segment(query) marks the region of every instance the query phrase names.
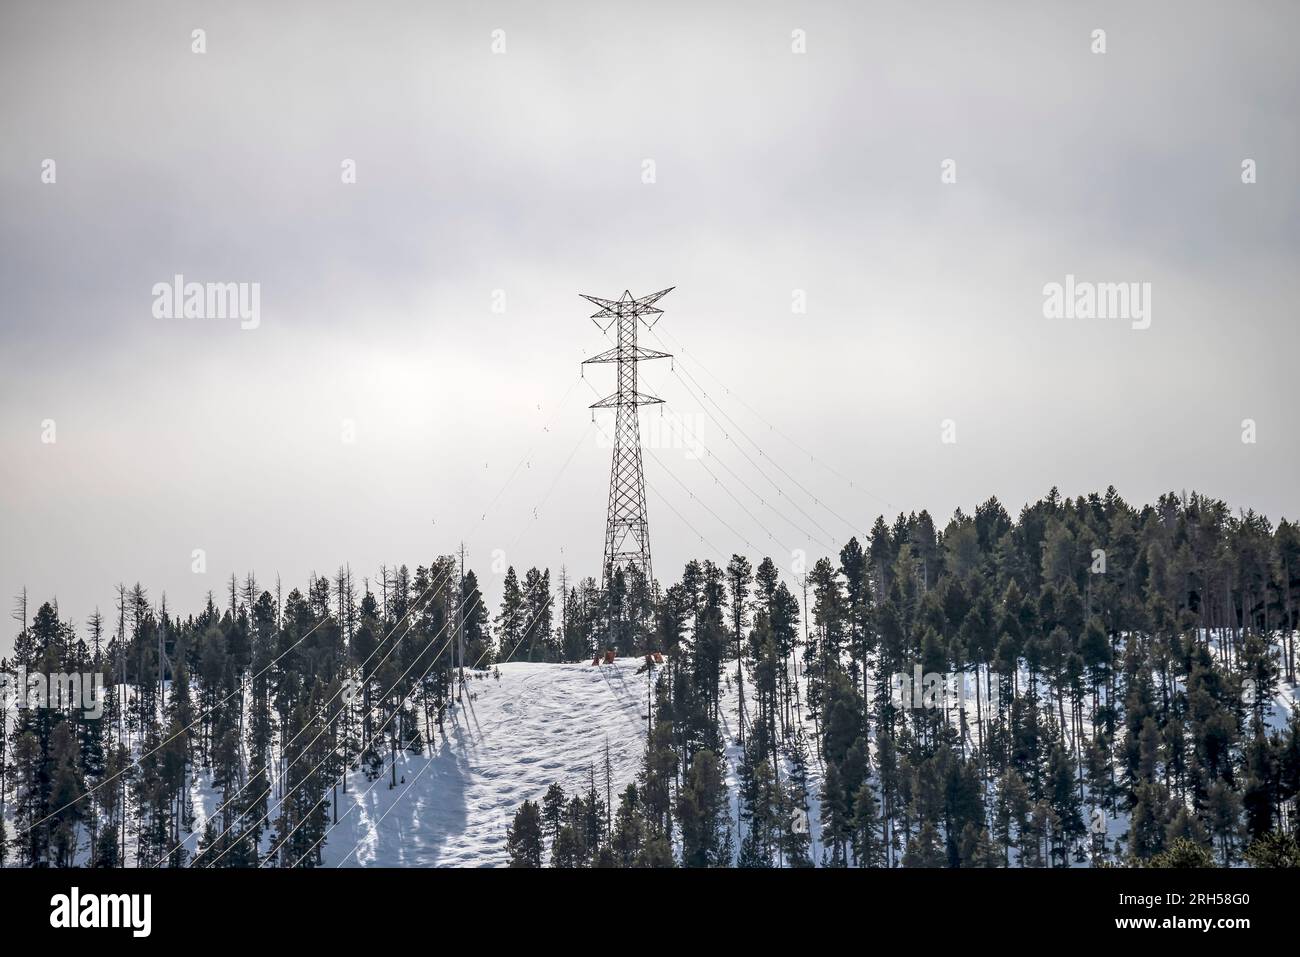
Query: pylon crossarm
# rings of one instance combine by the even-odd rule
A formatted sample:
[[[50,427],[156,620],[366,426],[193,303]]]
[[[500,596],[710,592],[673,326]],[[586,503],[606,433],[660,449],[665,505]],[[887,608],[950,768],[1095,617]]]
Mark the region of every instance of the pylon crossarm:
[[[591,317],[594,318],[599,318],[617,314],[609,310],[617,309],[617,302],[610,300],[584,294],[580,294],[581,297],[601,307],[601,311]]]
[[[665,295],[672,291],[676,287],[670,287],[640,298],[634,301],[641,312],[648,312],[652,311],[657,314],[661,314],[663,310],[657,309],[650,310],[642,307],[650,307]]]
[[[620,404],[640,406],[664,403],[661,398],[638,392],[625,397],[621,402],[618,394],[616,393],[601,399],[588,407],[592,409],[603,408],[617,408]]]
[[[598,363],[606,363],[618,361],[618,350],[616,346],[608,350],[590,358],[583,360],[582,365]]]
[[[625,292],[624,297],[618,301],[610,300],[585,294],[578,295],[602,308],[590,318],[610,318],[630,313],[637,316],[652,315],[661,315],[663,310],[655,307],[655,303],[676,287],[671,287],[637,299],[632,299],[629,292]]]
[[[638,361],[661,358],[672,358],[671,354],[657,351],[638,346],[627,358]],[[584,360],[582,364],[611,363],[618,362],[620,359],[618,347],[614,347],[591,358]]]

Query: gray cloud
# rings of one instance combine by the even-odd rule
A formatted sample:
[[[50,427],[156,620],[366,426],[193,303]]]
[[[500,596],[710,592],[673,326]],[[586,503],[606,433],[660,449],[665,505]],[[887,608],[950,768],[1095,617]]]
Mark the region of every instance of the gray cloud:
[[[187,610],[233,570],[298,584],[347,560],[358,575],[451,550],[461,535],[485,579],[493,548],[515,563],[594,574],[600,557],[608,452],[596,444],[576,363],[606,346],[578,295],[679,287],[664,303],[663,342],[767,451],[857,528],[802,500],[840,542],[879,513],[927,507],[940,518],[996,493],[1011,510],[1056,484],[1068,495],[1116,485],[1131,501],[1192,487],[1277,517],[1296,515],[1296,292],[1297,15],[1293,4],[910,4],[343,4],[13,4],[0,13],[0,289],[0,486],[0,588],[59,598],[65,618],[110,606],[113,582],[139,580]],[[746,547],[678,485],[679,479],[758,549],[808,544],[739,486],[733,490],[770,529],[758,528],[679,447],[646,456],[657,571],[670,579],[687,557]],[[1153,325],[1043,319],[1041,287],[1069,273],[1091,280],[1152,283]],[[262,326],[153,318],[150,288],[177,273],[194,280],[260,282]],[[646,366],[647,381],[757,490],[771,491],[664,363]],[[721,390],[709,373],[856,484],[814,465]],[[526,450],[537,449],[484,519],[480,516]],[[209,574],[190,574],[191,549],[207,549]],[[958,445],[938,443],[943,418],[958,421]],[[1242,158],[1259,162],[1259,183],[1239,183]],[[1107,29],[1108,53],[1088,52],[1092,28]],[[39,182],[43,158],[58,160],[58,185]],[[939,163],[957,160],[958,184],[940,185]],[[1258,420],[1258,445],[1238,440],[1245,417]],[[357,160],[358,183],[339,183],[342,159]],[[192,28],[207,30],[208,53],[190,53]],[[808,53],[790,54],[793,28],[807,30]],[[808,314],[790,314],[794,288],[807,290]],[[357,443],[339,442],[341,419],[356,420]],[[641,184],[642,159],[655,159],[659,181]],[[495,28],[506,30],[507,55],[489,52]],[[39,442],[45,418],[57,421],[57,444]],[[489,309],[496,288],[509,297],[504,316]]]

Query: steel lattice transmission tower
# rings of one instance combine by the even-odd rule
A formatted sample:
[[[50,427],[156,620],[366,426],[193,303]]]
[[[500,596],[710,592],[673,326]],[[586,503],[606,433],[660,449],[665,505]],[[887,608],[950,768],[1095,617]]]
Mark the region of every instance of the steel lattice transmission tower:
[[[648,587],[653,587],[653,580],[638,414],[639,406],[661,403],[662,399],[638,391],[637,363],[643,360],[670,357],[670,354],[637,346],[638,320],[651,329],[653,321],[646,318],[663,314],[655,304],[675,286],[635,300],[627,290],[617,302],[585,294],[581,296],[601,308],[591,317],[605,333],[617,326],[616,347],[585,360],[583,364],[617,363],[617,388],[614,393],[592,404],[591,409],[614,408],[615,423],[604,556],[604,579],[607,586],[615,568],[625,568],[630,564],[642,574]]]

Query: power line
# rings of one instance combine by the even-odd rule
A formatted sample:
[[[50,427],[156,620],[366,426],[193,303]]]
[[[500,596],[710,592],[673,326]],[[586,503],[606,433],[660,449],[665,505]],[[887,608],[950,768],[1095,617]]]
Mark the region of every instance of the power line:
[[[116,773],[106,778],[71,801],[23,829],[19,834],[24,835],[42,824],[88,797],[110,782],[119,778],[142,761],[156,753],[177,738],[191,730],[203,719],[238,695],[243,693],[242,682],[241,687],[197,716],[190,724],[176,732],[153,748],[137,757]],[[262,675],[297,647],[330,619],[327,615],[294,643],[269,663],[249,680],[255,680]]]
[[[273,808],[269,808],[260,819],[244,831],[245,835],[250,830],[269,820],[272,814],[283,809],[291,795],[310,781],[312,776],[332,757],[332,752],[324,757],[317,765],[310,769],[300,782],[289,789],[280,799],[278,804]],[[391,687],[380,697],[385,698],[397,688],[432,644],[431,643],[418,653],[404,672],[396,679]],[[297,830],[306,819],[305,814],[290,832],[276,845],[268,850],[267,856],[258,866],[264,866]],[[441,653],[449,646],[454,634],[448,634],[447,640],[435,653],[428,667],[417,682],[423,681],[436,664]],[[375,739],[400,711],[400,706],[393,708],[390,714],[366,742],[367,747],[373,744]],[[333,719],[329,719],[325,726],[313,741],[303,748],[298,757],[308,754],[307,748],[322,736],[329,727],[344,712],[340,711]],[[215,858],[203,866],[212,867],[236,846],[242,836],[233,841]],[[306,814],[311,815],[325,798],[323,797]],[[228,833],[229,827],[217,837],[218,841]],[[450,624],[450,619],[445,626],[444,631]]]
[[[749,548],[757,554],[761,551],[730,525],[706,502],[687,487],[684,482],[670,470],[663,468],[681,486],[691,500],[695,501],[715,519]],[[655,485],[647,480],[647,484],[692,533],[696,534],[700,541],[709,547],[725,561],[729,560],[729,556],[703,535],[694,524],[689,521]],[[784,575],[797,585],[797,580],[793,574],[785,569],[783,565],[776,564],[777,571]],[[658,464],[662,465],[652,451],[652,455]],[[715,475],[715,484],[721,484],[717,480]],[[773,537],[769,531],[769,537]]]
[[[783,430],[776,426],[709,370],[695,353],[691,352],[665,329],[656,328],[653,332],[658,339],[662,333],[677,342],[681,352],[679,358],[684,358],[689,355],[690,361],[694,363],[717,384],[729,397],[733,398],[771,431],[783,438],[797,450],[808,457],[810,461],[824,469],[844,482],[851,488],[864,493],[880,502],[892,510],[894,506],[884,498],[865,488],[859,488],[856,481],[813,454]],[[776,465],[770,456],[763,455]],[[699,385],[698,379],[692,378]]]
[[[425,763],[407,784],[374,825],[377,836],[379,826],[393,809],[434,761],[431,747],[430,753]],[[355,803],[347,811],[322,834],[320,838],[295,861],[293,866],[297,867],[311,853],[326,840],[329,834],[343,822],[359,804]],[[540,608],[525,632],[525,636],[537,622],[545,608],[553,598],[553,594],[548,592],[546,603]],[[363,839],[357,841],[353,848],[334,866],[339,867],[360,848]],[[360,797],[361,801],[377,786],[379,778],[376,778]],[[506,657],[508,659],[523,641],[523,636]],[[476,667],[478,662],[470,667]]]
[[[482,513],[480,521],[485,520],[487,514],[496,503],[518,473],[520,469],[531,457],[539,443],[535,444],[521,457],[505,482],[498,490]],[[557,404],[550,418],[541,430],[545,433],[549,433],[550,427],[554,423],[565,403],[582,378],[581,375],[573,380]]]
[[[411,613],[417,609],[420,603],[436,585],[445,584],[445,580],[448,576],[450,568],[439,577],[444,580],[435,582],[431,581],[428,587],[409,606],[406,612],[393,626],[367,658],[367,661],[362,663],[360,667],[364,669],[365,665],[392,635],[402,623]],[[137,764],[145,758],[159,750],[171,741],[188,731],[193,729],[202,719],[229,701],[236,696],[243,693],[243,684],[241,680],[241,687],[200,715],[189,725],[186,728],[182,729],[155,748],[137,758],[132,764]],[[332,619],[327,612],[320,622],[317,623],[308,633],[304,635],[292,646],[283,652],[252,678],[254,680],[264,674],[286,655],[304,641],[317,629]],[[129,765],[112,777],[106,779],[94,788],[87,792],[64,807],[53,812],[45,818],[36,822],[27,829],[28,830],[35,827],[69,807],[76,803],[76,801],[88,796],[100,787],[125,773],[133,765]],[[489,504],[487,509],[483,514],[480,520],[485,519],[487,513],[499,498],[500,496],[513,480],[523,462],[530,456],[537,446],[535,444],[531,450],[523,457],[494,497]],[[577,380],[574,380],[570,385],[561,398],[547,425],[543,427],[543,432],[549,432],[549,427],[553,423],[559,412],[577,384]],[[250,778],[239,790],[216,809],[212,813],[209,817],[219,813],[251,784],[254,779]],[[196,830],[187,835],[179,844],[170,851],[158,862],[158,866],[161,866],[161,862],[167,858],[178,849],[189,841],[190,838],[196,836],[199,832]],[[390,648],[380,663],[381,665],[392,653],[411,629],[408,625],[407,629]],[[307,727],[305,724],[294,736],[291,740],[281,745],[281,754],[283,754],[284,749],[290,746]],[[321,705],[322,709],[327,708],[330,703],[343,691],[342,687],[327,701]],[[562,475],[564,470],[572,459],[577,450],[577,446],[571,453],[560,473]],[[538,507],[546,502],[558,481],[558,475],[556,482],[552,484],[551,488]],[[236,823],[246,815],[248,808],[231,824]],[[265,794],[269,793],[275,782],[269,782]],[[522,537],[522,530],[521,535],[515,539],[515,545],[519,541],[519,537]],[[222,833],[223,835],[231,829],[227,827]],[[317,738],[312,740],[307,747],[312,743],[319,739],[319,734]],[[579,438],[585,438],[586,432],[584,431],[583,436]],[[337,720],[338,714],[336,714],[335,719],[331,720]],[[536,506],[533,513],[536,514]],[[482,596],[480,592],[480,601]],[[436,637],[432,640],[437,640]]]
[[[719,428],[724,433],[724,438],[732,444],[773,488],[777,491],[778,495],[784,497],[802,515],[829,538],[834,538],[833,534],[823,526],[811,515],[789,496],[781,488],[753,459],[731,436],[730,431],[709,411],[707,406],[700,402],[701,408]],[[681,376],[674,368],[673,372],[691,395],[699,402],[693,391]],[[852,523],[848,523],[851,530],[853,528]],[[744,431],[737,428],[744,435]],[[751,444],[756,444],[750,439]]]
[[[453,621],[449,616],[442,628],[428,643],[424,648],[420,650],[407,668],[379,698],[384,699],[398,688],[420,659],[433,645],[443,633],[449,629]],[[312,775],[329,760],[331,755],[327,755],[305,775],[302,781],[290,788],[285,794],[280,797],[279,802],[274,808],[270,809],[257,821],[251,826],[254,827],[268,820],[274,812],[283,808],[290,795],[309,781]],[[334,717],[327,720],[326,724],[312,741],[308,743],[290,763],[290,767],[300,758],[307,753],[307,749],[324,735],[329,728],[344,712],[340,710]],[[448,647],[455,636],[455,632],[448,635],[447,640],[437,649],[429,665],[415,684],[422,682],[436,664],[443,651]],[[389,716],[367,740],[365,746],[369,747],[388,724],[400,712],[400,707],[395,707]],[[304,816],[296,827],[286,835],[279,844],[269,850],[266,860],[269,860],[292,835],[306,818]],[[232,849],[236,846],[238,839],[235,840],[220,854],[205,866],[209,867],[213,866]],[[482,604],[482,594],[480,590],[475,603],[475,608]],[[228,826],[217,839],[218,841],[230,831]],[[341,775],[340,780],[346,775],[346,767]],[[315,806],[307,812],[309,814],[314,812]],[[410,626],[403,636],[410,631]],[[248,834],[248,829],[245,829],[244,834]],[[237,822],[232,822],[231,828]],[[315,805],[319,806],[320,801]],[[529,589],[530,594],[533,589]]]
[[[308,753],[308,749],[323,737],[332,727],[335,722],[346,712],[341,707],[331,718],[327,718],[325,723],[315,737],[300,749],[297,756],[291,759],[289,763],[285,768],[283,773],[287,774],[288,770],[294,766],[300,759]],[[449,616],[442,629],[438,633],[429,643],[425,648],[420,650],[417,654],[411,665],[407,669],[388,690],[381,698],[385,697],[394,690],[419,659],[438,637],[450,627],[452,619]],[[242,812],[217,836],[216,840],[219,841],[244,819],[247,814],[254,809],[255,805],[251,805]],[[397,648],[405,637],[414,628],[412,623],[406,629],[381,660],[378,664],[382,665],[387,659]],[[304,777],[304,781],[290,789],[290,790],[280,797],[279,802],[276,806],[275,810],[282,808],[289,795],[306,781]],[[274,782],[268,782],[267,788],[254,799],[258,801],[270,794]],[[266,820],[270,817],[272,811],[268,810],[264,816],[258,821],[253,824],[254,827]],[[236,845],[232,842],[222,854],[217,857],[211,864],[215,864],[216,860],[220,860],[227,852]],[[450,643],[451,637],[450,635],[447,642],[438,651],[435,655],[435,664],[438,656],[445,649],[446,645]],[[290,741],[281,746],[281,756],[283,756],[284,752],[293,741]],[[303,728],[295,735],[293,740],[296,740],[299,734],[310,725],[304,724]],[[243,833],[247,834],[249,829],[246,828]],[[313,769],[309,774],[314,772],[317,769]],[[328,757],[321,762],[323,763],[328,759]],[[242,792],[243,788],[235,795]],[[219,810],[214,812],[214,816]],[[408,610],[407,615],[411,614]],[[229,801],[225,802],[228,806]],[[405,620],[405,614],[402,620]],[[247,783],[244,788],[248,787]],[[251,783],[253,779],[248,782]]]
[[[403,621],[418,607],[420,602],[434,589],[435,585],[445,585],[453,570],[452,566],[448,566],[439,576],[439,580],[431,582],[409,607],[407,611],[380,640],[361,664],[357,667],[364,675],[366,667],[374,656],[392,636]],[[237,791],[224,801],[209,814],[205,816],[205,820],[214,818],[228,807],[256,780],[251,777]],[[412,626],[408,625],[407,629],[393,642],[384,656],[376,665],[376,669],[384,663],[397,649],[401,642],[410,631]],[[196,829],[187,835],[179,843],[160,858],[156,866],[161,866],[162,861],[167,859],[199,833]],[[292,738],[279,746],[281,757],[309,726],[305,723]],[[322,714],[344,691],[344,686],[340,685],[339,689],[318,707]],[[223,836],[248,813],[251,807],[240,814],[219,836]],[[275,782],[269,780],[266,789],[254,799],[259,800],[269,794]],[[300,754],[305,752],[321,735],[308,743]],[[296,758],[284,769],[284,774],[296,762]],[[341,709],[331,722],[343,713]]]
[[[552,483],[547,492],[538,504],[533,510],[535,517],[536,515],[537,509],[543,506],[553,492],[559,481],[568,467],[582,443],[585,440],[586,436],[590,430],[590,425],[588,428],[583,430],[582,434],[580,435],[578,444],[574,446]],[[326,724],[312,741],[307,744],[300,752],[298,756],[291,760],[290,764],[285,770],[287,773],[288,768],[293,766],[294,763],[303,755],[307,753],[307,749],[324,735],[331,725],[335,721],[343,714],[342,709],[339,712],[335,714],[334,718],[329,719]],[[416,607],[421,599],[425,596],[432,587],[432,582],[430,588],[426,589],[425,593],[421,595],[419,599],[408,608],[406,613],[402,617],[394,626],[393,630],[404,621],[406,617],[410,615],[412,611],[416,610]],[[310,775],[315,773],[316,768],[314,768],[309,774],[308,778],[304,778],[303,782],[296,786],[288,792],[280,797],[277,809],[283,806],[289,795],[299,786],[307,781]],[[252,808],[250,807],[243,812],[231,825],[224,829],[221,835],[219,835],[218,840],[230,831],[231,827],[238,823]],[[379,664],[382,664],[384,660],[387,660],[388,656],[396,649],[397,645],[411,629],[410,625],[406,630],[396,644],[395,642],[392,647]],[[437,655],[441,654],[443,649],[449,644],[453,636],[449,634],[447,642],[445,642],[443,648],[440,648],[435,657],[435,662],[430,664],[430,668],[424,673],[427,675],[428,671],[432,669],[434,663],[436,663]],[[226,850],[209,864],[206,866],[211,866],[219,860],[231,849],[236,845],[233,843],[227,847]],[[413,661],[411,666],[407,670],[398,680],[399,684],[402,677],[403,678],[414,666],[414,664],[424,652],[428,646],[419,653]],[[271,808],[266,813],[259,821],[255,822],[253,826],[261,823],[269,818],[273,812]],[[483,600],[482,592],[479,590],[475,605],[475,609],[482,604]],[[527,526],[525,525],[521,530],[519,536],[516,537],[515,541],[511,546],[512,549],[518,542],[526,530]],[[442,633],[441,629],[438,634],[430,641],[430,645],[440,637]],[[451,625],[451,618],[449,617],[447,622],[444,626],[444,630]],[[267,789],[259,798],[270,792],[271,786],[268,785]],[[471,665],[471,669],[477,665],[479,660],[480,662],[484,656],[480,655],[479,659],[475,663],[475,665]],[[462,608],[459,613],[462,621],[464,615],[464,611]],[[534,586],[525,594],[530,594],[534,587],[535,589],[537,582]],[[323,764],[325,760],[328,760],[328,757],[322,760],[321,764]],[[571,392],[573,386],[571,386],[569,391]],[[286,747],[289,745],[287,744],[281,747]],[[393,691],[390,687],[389,692]],[[568,394],[566,391],[566,399]],[[507,484],[509,484],[509,480],[507,480]],[[541,579],[539,579],[538,583],[540,583]],[[304,729],[300,729],[300,733]],[[248,787],[247,783],[244,787]],[[247,828],[244,832],[247,833]],[[295,741],[297,737],[295,734]],[[421,679],[423,681],[423,675]],[[274,851],[270,852],[274,854]],[[228,805],[229,801],[226,802]],[[549,604],[549,597],[548,602]],[[373,734],[372,739],[373,741]]]
[[[401,683],[406,676],[414,668],[415,664],[423,655],[444,632],[448,630],[453,620],[449,615],[447,620],[439,631],[429,642],[416,656],[404,672],[385,693],[379,697],[386,698],[388,694],[392,693]],[[279,802],[274,808],[268,809],[261,819],[253,823],[250,827],[245,829],[244,831],[245,835],[251,827],[255,827],[267,820],[271,817],[273,813],[283,807],[289,796],[291,794],[309,780],[312,774],[329,759],[328,754],[316,767],[312,769],[304,779],[279,798]],[[336,721],[341,717],[344,712],[341,708],[332,718],[327,719],[326,723],[312,740],[300,750],[298,755],[290,761],[290,764],[285,768],[285,772],[297,762],[302,757],[307,754],[310,747],[323,737],[333,724]],[[438,658],[453,639],[456,633],[448,634],[447,639],[434,655],[434,659],[419,680],[422,681],[432,669],[436,663]],[[238,818],[225,828],[217,838],[219,842],[239,821],[243,819],[252,808],[252,806],[240,814]],[[406,630],[392,646],[389,651],[379,663],[382,665],[397,647],[401,640],[411,631],[413,624],[408,626]],[[242,835],[233,842],[218,856],[205,866],[212,866],[234,848]],[[483,604],[483,596],[481,590],[479,590],[471,613]],[[397,623],[399,624],[416,609],[414,603]],[[525,595],[530,594],[540,583],[542,579],[538,579],[533,586],[529,588]],[[266,795],[270,793],[271,786],[269,783],[267,788],[257,799],[259,800]],[[375,735],[373,732],[366,746],[373,742]],[[484,656],[482,654],[471,668],[475,667]],[[278,847],[272,849],[268,854],[273,854]],[[382,725],[380,730],[387,725],[387,721]],[[282,748],[288,746],[287,742]],[[430,589],[426,589],[426,595]],[[294,736],[296,741],[297,735]],[[397,628],[395,624],[394,630]],[[362,666],[364,669],[364,662]],[[391,720],[391,716],[388,720]]]
[[[727,493],[730,497],[732,497],[745,513],[761,528],[768,533],[769,537],[776,541],[775,536],[772,535],[770,531],[768,531],[756,517],[748,510],[730,490],[727,486],[720,481],[716,475],[701,459],[701,466],[704,467],[714,479],[715,483],[721,486]],[[722,522],[728,529],[730,531],[739,538],[743,541],[745,540],[743,535],[742,535],[733,528],[732,528],[724,522]],[[659,462],[658,456],[654,453],[653,449],[649,449],[650,453],[657,463],[658,461],[662,466],[662,462]],[[670,475],[673,475],[674,479],[680,483],[680,479],[675,476],[670,470],[669,472]],[[602,427],[601,431],[604,436],[608,438],[607,432],[606,434],[603,429]],[[687,490],[689,494],[694,495]],[[720,523],[722,521],[719,517]],[[737,477],[738,481],[739,479],[738,475]],[[747,541],[746,544],[750,544]],[[750,547],[753,548],[752,544]],[[786,546],[782,546],[783,548]]]
[[[259,864],[259,868],[265,866],[281,848],[283,848],[297,831],[326,799],[323,793],[314,806],[304,813],[296,825],[282,838],[278,844],[268,850],[267,857]],[[317,770],[325,764],[328,759],[328,755],[315,767],[310,771],[306,777],[287,794],[282,798],[279,807],[283,807],[284,803],[293,791],[304,785]],[[367,743],[367,747],[372,744],[375,739],[393,719],[400,711],[400,705],[394,708],[388,717],[372,735]],[[546,602],[539,608],[528,628],[525,632],[525,637],[531,631],[531,627],[537,623],[546,607],[548,607],[552,596],[548,591]],[[416,684],[422,682],[435,665],[438,657],[451,641],[450,635],[447,642],[435,653],[434,659],[421,677],[417,680]],[[302,858],[319,846],[320,840],[301,857],[295,862],[294,866],[301,862]],[[406,673],[405,673],[395,682],[393,687],[389,689],[389,694],[400,684]],[[541,579],[540,579],[524,594],[529,595],[541,583]],[[339,778],[340,782],[346,775],[348,770],[346,767],[341,770]],[[472,666],[471,664],[471,671],[486,655],[486,650]],[[337,822],[322,835],[321,842],[325,837],[337,824]],[[516,643],[515,647],[511,650],[510,655],[522,643],[523,637]],[[374,781],[368,789],[366,793],[373,788],[380,778],[376,777]],[[476,606],[482,603],[482,596],[480,591]],[[263,820],[269,819],[272,812],[268,811]],[[432,747],[430,742],[430,760],[432,760]],[[407,670],[407,674],[414,665],[414,660],[411,666]],[[423,652],[415,658],[416,662],[423,653]],[[387,692],[386,694],[380,697],[387,697]],[[211,863],[215,864],[215,860]]]
[[[698,432],[688,428],[680,414],[672,412],[677,418],[679,429],[684,435],[690,435],[701,448],[730,474],[766,508],[793,528],[809,542],[813,542],[832,551],[836,548],[832,543],[813,534],[778,509],[740,477],[726,462],[704,443]],[[745,509],[750,516],[777,544],[781,544],[768,529]],[[697,459],[718,484],[725,486],[701,459]],[[739,505],[739,500],[732,495]]]

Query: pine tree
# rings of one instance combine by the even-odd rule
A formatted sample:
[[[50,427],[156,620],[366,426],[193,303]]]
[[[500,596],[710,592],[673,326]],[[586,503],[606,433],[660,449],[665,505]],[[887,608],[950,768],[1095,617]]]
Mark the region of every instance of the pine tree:
[[[1208,868],[1214,866],[1214,860],[1209,850],[1204,846],[1186,838],[1178,838],[1162,851],[1154,855],[1146,862],[1146,866],[1157,868]]]
[[[909,868],[937,868],[946,866],[946,857],[941,848],[939,835],[935,824],[930,821],[925,821],[916,835],[909,844],[902,861],[903,866]]]
[[[543,799],[542,807],[543,830],[545,835],[549,837],[553,848],[560,828],[566,802],[566,797],[563,789],[558,782],[554,782],[549,787]]]
[[[507,834],[507,847],[511,867],[530,868],[540,868],[542,864],[542,839],[541,816],[538,806],[530,801],[525,801],[516,814]]]
[[[524,598],[513,566],[508,566],[503,580],[500,610],[496,620],[496,632],[504,660],[513,660],[524,634],[524,629],[528,619],[525,614]]]
[[[1239,796],[1221,781],[1217,781],[1210,787],[1206,801],[1206,812],[1209,828],[1218,846],[1221,865],[1225,867],[1230,866],[1235,857],[1236,846],[1241,832],[1240,816],[1241,804]]]
[[[1257,839],[1248,846],[1243,856],[1250,865],[1257,868],[1300,868],[1300,842],[1294,834],[1287,834],[1280,831],[1273,831]]]
[[[580,866],[582,858],[580,852],[581,844],[573,825],[565,825],[557,830],[553,846],[551,864],[553,868],[571,869]]]
[[[729,860],[723,861],[721,846],[722,831],[726,822],[726,791],[718,759],[709,749],[703,749],[695,753],[686,781],[678,791],[677,814],[682,836],[682,864],[687,867],[705,867],[728,866]]]
[[[877,801],[869,783],[865,782],[857,790],[854,802],[852,846],[856,862],[859,867],[878,867],[884,863],[884,845],[881,837]]]

